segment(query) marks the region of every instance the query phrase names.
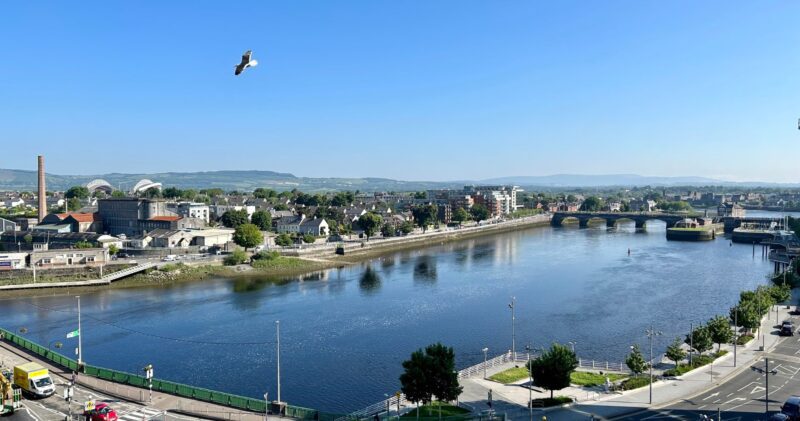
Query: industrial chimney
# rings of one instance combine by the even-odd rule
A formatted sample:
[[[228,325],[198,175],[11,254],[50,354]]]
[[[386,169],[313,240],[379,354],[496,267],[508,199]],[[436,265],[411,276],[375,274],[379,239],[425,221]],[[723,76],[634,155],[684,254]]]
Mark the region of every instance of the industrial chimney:
[[[38,221],[41,223],[45,217],[47,209],[46,198],[45,174],[44,163],[44,157],[40,155],[38,157]]]

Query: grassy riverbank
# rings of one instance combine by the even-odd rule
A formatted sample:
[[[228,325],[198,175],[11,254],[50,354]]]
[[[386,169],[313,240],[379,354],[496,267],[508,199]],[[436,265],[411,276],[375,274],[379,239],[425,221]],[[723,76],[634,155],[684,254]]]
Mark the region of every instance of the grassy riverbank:
[[[295,257],[282,256],[274,259],[260,259],[251,264],[232,266],[222,266],[220,262],[206,264],[192,265],[179,263],[163,265],[161,270],[155,269],[120,280],[109,285],[86,287],[65,287],[40,290],[28,290],[4,291],[3,297],[48,296],[97,291],[99,289],[111,289],[166,286],[178,283],[201,281],[213,278],[258,278],[277,283],[285,282],[289,278],[298,277],[327,269],[338,268],[389,255],[397,252],[417,249],[489,235],[496,234],[539,226],[548,225],[549,220],[524,222],[517,221],[487,226],[483,229],[466,231],[451,231],[437,235],[423,237],[409,236],[406,240],[383,244],[369,244],[363,249],[355,249],[342,256],[329,253]],[[61,278],[60,281],[74,280]]]

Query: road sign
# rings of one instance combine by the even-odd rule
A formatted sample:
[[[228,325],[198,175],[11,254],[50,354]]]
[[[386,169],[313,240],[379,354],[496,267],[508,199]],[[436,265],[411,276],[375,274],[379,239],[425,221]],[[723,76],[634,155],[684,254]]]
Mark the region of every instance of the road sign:
[[[79,336],[79,330],[74,330],[74,331],[67,333],[66,336],[67,339],[77,337]]]
[[[86,411],[90,411],[94,410],[95,406],[95,401],[93,400],[88,400],[90,401],[86,401],[84,406],[85,410]]]

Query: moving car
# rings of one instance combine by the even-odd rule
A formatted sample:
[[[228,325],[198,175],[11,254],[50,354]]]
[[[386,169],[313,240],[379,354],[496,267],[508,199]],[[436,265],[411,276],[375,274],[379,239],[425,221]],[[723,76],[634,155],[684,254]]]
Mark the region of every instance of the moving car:
[[[93,421],[117,421],[118,419],[117,413],[109,406],[105,403],[97,403],[94,409],[90,411],[84,411],[84,416],[86,420]]]
[[[790,396],[781,407],[781,414],[786,415],[788,420],[800,420],[800,396]]]

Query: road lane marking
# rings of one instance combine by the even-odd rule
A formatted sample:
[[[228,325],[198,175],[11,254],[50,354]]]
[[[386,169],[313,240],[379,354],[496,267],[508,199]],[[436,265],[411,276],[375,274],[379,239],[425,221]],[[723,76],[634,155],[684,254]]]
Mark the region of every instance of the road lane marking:
[[[701,400],[703,400],[704,401],[711,398],[719,395],[720,393],[721,392],[716,392],[712,394]]]

